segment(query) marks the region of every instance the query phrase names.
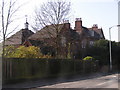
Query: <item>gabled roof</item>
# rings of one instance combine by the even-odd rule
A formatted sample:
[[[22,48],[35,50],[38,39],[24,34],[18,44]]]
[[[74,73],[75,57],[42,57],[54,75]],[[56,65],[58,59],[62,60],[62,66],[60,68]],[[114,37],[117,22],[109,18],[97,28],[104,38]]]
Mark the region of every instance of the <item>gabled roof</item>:
[[[23,29],[19,31],[10,37],[6,39],[5,44],[6,45],[18,45],[23,44],[23,43],[27,38],[28,40],[28,37],[32,35],[33,34],[34,34],[31,30],[25,29]]]
[[[63,29],[64,25],[63,24],[59,24],[57,27],[54,25],[48,25],[35,33],[36,34],[31,35],[28,39],[33,40],[41,40],[51,38],[55,38],[57,35],[57,30],[59,32]],[[58,30],[55,29],[58,27]]]
[[[84,37],[90,37],[96,39],[104,38],[104,36],[102,30],[103,29],[94,30],[91,28],[81,27],[83,28],[82,33],[83,35],[84,33]]]
[[[100,29],[98,29],[99,33],[94,30],[91,28],[87,28],[83,26],[82,25],[82,30],[79,31],[75,30],[74,30],[69,27],[69,31],[68,28],[65,27],[65,24],[60,24],[58,25],[57,26],[59,31],[58,31],[60,36],[68,38],[66,39],[69,40],[73,41],[71,40],[79,41],[83,39],[84,38],[90,38],[96,40],[103,38],[104,38],[104,36],[102,30]],[[35,42],[43,41],[43,42],[51,40],[49,39],[52,38],[56,38],[57,34],[56,26],[54,25],[48,25],[46,26],[34,34],[32,35],[28,38],[31,42],[34,41],[34,42],[37,41]],[[103,36],[101,36],[102,34]]]
[[[101,38],[105,39],[104,34],[102,28],[95,30],[91,29],[93,28],[87,28],[91,31],[94,31],[96,35],[97,34],[99,37],[100,38]]]

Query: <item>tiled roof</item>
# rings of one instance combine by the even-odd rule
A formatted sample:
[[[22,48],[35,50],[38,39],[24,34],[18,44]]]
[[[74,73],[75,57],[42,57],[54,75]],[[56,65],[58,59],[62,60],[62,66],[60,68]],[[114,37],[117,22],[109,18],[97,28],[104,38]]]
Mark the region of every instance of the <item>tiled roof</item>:
[[[46,39],[49,38],[55,38],[57,35],[57,31],[55,26],[53,25],[49,25],[45,27],[40,30],[34,34],[29,37],[28,39],[33,40],[42,40],[46,38]],[[60,24],[58,27],[58,32],[60,32],[63,28],[63,24]]]
[[[104,36],[102,30],[103,29],[94,30],[91,28],[89,28],[83,27],[83,31],[86,36],[87,37],[91,37],[97,39],[104,38]]]
[[[63,28],[63,24],[61,24],[60,23],[59,28],[61,31],[61,35],[63,35],[71,39],[78,40],[82,39],[81,38],[81,37],[86,38],[90,38],[99,39],[104,37],[105,36],[101,36],[99,35],[103,35],[102,30],[98,30],[101,32],[99,33],[94,30],[91,29],[93,28],[87,28],[82,26],[82,32],[76,31],[70,28],[69,30],[65,30],[65,28]],[[39,40],[37,41],[46,39],[51,38],[55,38],[57,34],[56,33],[55,27],[53,25],[49,25],[45,27],[34,34],[29,37],[28,39],[31,40]]]
[[[23,44],[23,43],[30,35],[35,34],[30,30],[23,29],[19,31],[10,37],[6,39],[5,44],[6,45],[18,45]]]

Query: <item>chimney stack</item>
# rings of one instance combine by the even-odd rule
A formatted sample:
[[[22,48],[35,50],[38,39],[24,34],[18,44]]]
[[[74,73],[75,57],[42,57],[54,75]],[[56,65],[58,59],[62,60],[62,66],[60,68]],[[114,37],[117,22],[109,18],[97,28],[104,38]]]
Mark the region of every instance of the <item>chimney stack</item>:
[[[66,29],[70,29],[70,25],[69,20],[65,20],[64,22],[64,26]]]
[[[76,18],[75,24],[75,28],[73,28],[77,31],[81,31],[82,29],[82,19],[80,18]]]
[[[94,30],[98,30],[98,25],[97,24],[93,24],[92,29]]]

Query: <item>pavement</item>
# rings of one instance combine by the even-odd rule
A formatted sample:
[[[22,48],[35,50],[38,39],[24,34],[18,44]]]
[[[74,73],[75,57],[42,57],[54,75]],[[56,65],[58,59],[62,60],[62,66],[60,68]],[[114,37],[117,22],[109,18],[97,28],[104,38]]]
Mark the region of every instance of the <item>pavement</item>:
[[[76,83],[76,82],[80,84],[80,81],[91,80],[93,80],[92,82],[95,82],[94,78],[100,78],[104,76],[111,75],[111,73],[93,73],[91,74],[78,75],[72,76],[62,77],[52,78],[46,79],[42,79],[34,81],[30,81],[21,83],[12,84],[8,85],[4,85],[2,90],[6,90],[9,89],[14,90],[23,89],[32,90],[36,90],[36,88],[55,88],[56,85],[58,85],[58,88],[64,88],[66,87],[64,86],[68,86],[66,88],[70,88],[70,86],[70,85],[67,84],[71,84]],[[59,87],[60,84],[63,84],[63,86]],[[87,84],[88,81],[86,81],[86,82],[83,83]],[[113,87],[116,87],[114,84]],[[103,84],[105,83],[103,82],[102,82]],[[83,86],[83,84],[80,85]],[[73,87],[71,87],[71,88],[75,88]],[[78,87],[77,85],[76,88]],[[111,78],[110,76],[109,78]],[[99,86],[98,88],[100,88]],[[89,81],[90,82],[92,81]],[[72,82],[74,83],[71,83]],[[51,87],[52,86],[54,87]],[[88,87],[89,89],[89,86]]]

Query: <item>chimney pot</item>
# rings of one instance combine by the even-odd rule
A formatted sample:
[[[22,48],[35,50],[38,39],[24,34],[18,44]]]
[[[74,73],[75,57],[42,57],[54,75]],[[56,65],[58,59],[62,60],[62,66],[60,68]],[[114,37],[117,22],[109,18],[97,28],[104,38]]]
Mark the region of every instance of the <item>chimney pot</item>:
[[[93,27],[98,27],[98,25],[97,24],[93,24]]]
[[[69,20],[64,20],[64,23],[69,23]]]
[[[82,19],[80,18],[76,18],[76,21],[82,21]]]

